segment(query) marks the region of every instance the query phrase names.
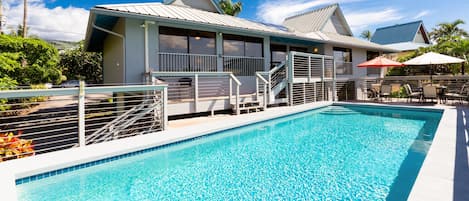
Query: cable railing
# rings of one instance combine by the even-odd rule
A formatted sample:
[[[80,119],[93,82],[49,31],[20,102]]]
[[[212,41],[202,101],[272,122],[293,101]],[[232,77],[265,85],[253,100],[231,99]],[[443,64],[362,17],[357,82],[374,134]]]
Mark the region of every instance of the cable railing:
[[[166,85],[107,86],[103,87],[87,87],[82,83],[80,87],[66,88],[16,90],[0,91],[0,161],[2,161],[77,147],[160,131],[165,129],[167,124],[166,99]]]
[[[352,75],[353,73],[353,66],[352,62],[344,62],[336,61],[336,65],[337,75]]]
[[[236,114],[240,114],[239,108],[240,98],[240,89],[241,83],[233,73],[229,72],[159,72],[151,72],[151,78],[153,83],[164,83],[168,85],[168,94],[169,104],[175,104],[185,102],[189,102],[193,108],[188,109],[187,111],[193,111],[189,113],[207,112],[202,109],[202,101],[224,99],[228,99],[230,104],[235,106],[234,110]]]

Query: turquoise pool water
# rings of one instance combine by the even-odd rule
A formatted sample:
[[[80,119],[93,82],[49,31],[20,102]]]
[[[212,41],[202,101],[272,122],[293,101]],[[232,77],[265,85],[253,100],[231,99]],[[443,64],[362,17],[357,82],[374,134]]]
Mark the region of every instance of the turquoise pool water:
[[[428,150],[441,117],[441,112],[427,112],[412,110],[393,110],[374,107],[340,106],[331,106],[315,110],[222,132],[193,140],[164,147],[156,150],[78,170],[17,185],[19,200],[191,200],[406,200]]]

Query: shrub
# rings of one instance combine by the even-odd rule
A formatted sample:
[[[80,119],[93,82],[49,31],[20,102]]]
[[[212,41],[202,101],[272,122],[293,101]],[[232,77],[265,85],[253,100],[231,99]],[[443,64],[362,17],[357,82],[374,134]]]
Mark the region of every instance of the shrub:
[[[22,133],[20,130],[15,136],[13,132],[5,133],[0,133],[0,162],[13,159],[22,158],[30,156],[33,156],[35,153],[32,142],[32,140],[19,139]]]

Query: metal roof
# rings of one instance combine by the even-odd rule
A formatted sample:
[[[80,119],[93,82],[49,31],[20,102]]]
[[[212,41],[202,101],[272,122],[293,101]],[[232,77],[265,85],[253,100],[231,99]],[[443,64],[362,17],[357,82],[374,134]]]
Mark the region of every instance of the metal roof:
[[[324,40],[328,41],[333,44],[342,45],[344,45],[356,47],[366,48],[370,50],[381,50],[387,52],[397,52],[395,49],[378,44],[363,40],[358,38],[342,35],[336,33],[324,32],[316,32],[316,34],[320,35]]]
[[[222,31],[235,31],[245,33],[251,33],[274,37],[283,37],[320,43],[341,43],[353,46],[357,46],[394,52],[395,50],[376,44],[361,40],[348,36],[324,37],[325,34],[320,35],[320,32],[303,33],[296,31],[290,30],[285,27],[277,25],[270,25],[252,21],[237,17],[216,13],[186,7],[171,5],[166,5],[159,3],[136,3],[134,4],[123,4],[99,5],[91,9],[90,14],[90,20],[85,41],[85,44],[88,50],[95,51],[102,48],[103,33],[93,29],[92,25],[95,24],[99,26],[111,26],[107,23],[113,21],[100,21],[101,16],[123,17],[134,18],[189,25],[194,25],[202,27],[206,27]],[[337,7],[331,5],[331,9]],[[339,41],[334,41],[336,39]]]
[[[418,31],[421,27],[423,23],[422,21],[414,21],[416,22],[412,22],[385,27],[376,29],[376,30],[372,37],[371,41],[376,43],[385,45],[386,44],[398,43],[407,42],[413,42],[416,35]]]
[[[405,51],[416,50],[422,47],[426,47],[430,46],[430,44],[422,43],[407,42],[403,42],[401,43],[396,43],[385,45],[384,46],[401,51]]]

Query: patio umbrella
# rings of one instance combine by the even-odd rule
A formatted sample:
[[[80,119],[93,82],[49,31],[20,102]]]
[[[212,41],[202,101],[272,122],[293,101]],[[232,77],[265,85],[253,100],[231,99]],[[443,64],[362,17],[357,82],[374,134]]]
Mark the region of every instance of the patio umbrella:
[[[466,61],[465,60],[454,57],[433,52],[428,52],[430,53],[427,53],[412,59],[405,62],[403,63],[406,65],[429,65],[431,66],[430,73],[430,79],[432,82],[432,77],[433,65],[446,64],[462,63]]]
[[[371,67],[375,68],[390,67],[397,67],[404,66],[404,64],[388,59],[382,56],[380,56],[365,62],[358,65],[358,67]]]

